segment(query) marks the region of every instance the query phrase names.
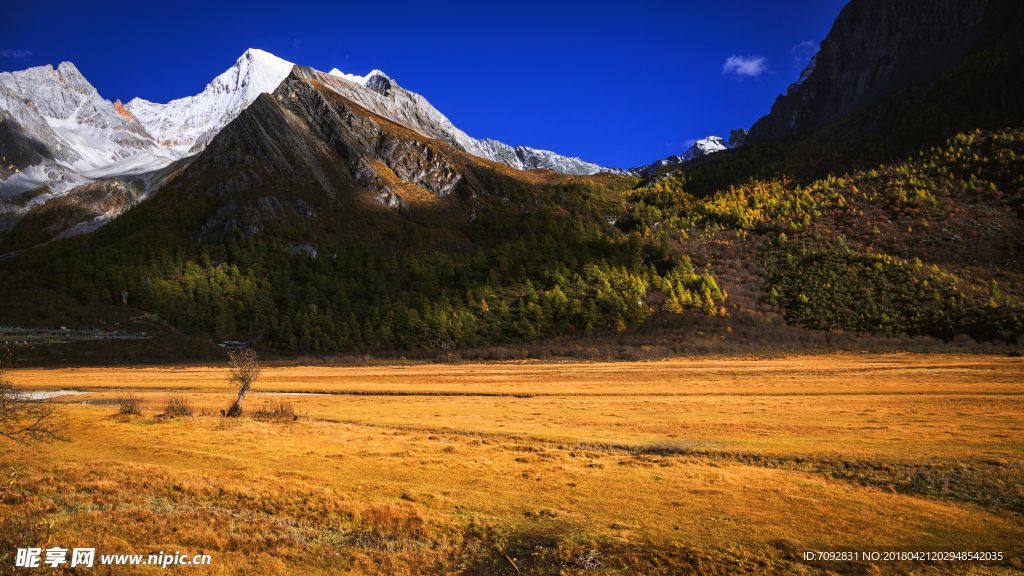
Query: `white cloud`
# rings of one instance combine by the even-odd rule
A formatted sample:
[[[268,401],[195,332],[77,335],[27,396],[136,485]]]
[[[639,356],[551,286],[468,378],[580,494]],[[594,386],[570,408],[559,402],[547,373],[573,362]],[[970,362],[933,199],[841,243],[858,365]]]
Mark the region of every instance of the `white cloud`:
[[[693,146],[698,140],[696,139],[689,139],[684,142],[684,147],[689,148]]]
[[[793,56],[793,65],[797,68],[802,68],[808,62],[810,57],[818,52],[818,46],[814,41],[808,40],[795,45],[791,48],[790,52]]]
[[[292,48],[297,47],[301,44],[301,40],[298,39],[294,39],[293,41]]]
[[[741,56],[733,55],[727,59],[723,67],[723,74],[732,74],[739,77],[757,77],[767,71],[767,58],[762,56],[753,55],[747,56]]]
[[[813,40],[807,40],[799,43],[791,48],[791,53],[797,54],[798,53],[805,53],[810,52],[812,53],[817,51],[817,47]]]
[[[14,49],[12,50],[6,50],[0,51],[0,56],[9,59],[24,59],[26,60],[32,56],[32,52],[28,50],[22,49]]]

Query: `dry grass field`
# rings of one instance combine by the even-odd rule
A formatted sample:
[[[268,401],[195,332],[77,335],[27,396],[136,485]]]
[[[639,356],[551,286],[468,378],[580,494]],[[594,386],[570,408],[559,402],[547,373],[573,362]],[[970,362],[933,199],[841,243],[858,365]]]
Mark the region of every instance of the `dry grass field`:
[[[77,390],[88,394],[58,397],[67,407],[70,441],[22,451],[3,443],[0,462],[54,523],[51,542],[66,547],[95,545],[107,552],[148,554],[162,551],[211,554],[211,566],[166,568],[189,573],[242,574],[732,574],[1019,573],[1024,565],[1024,365],[1019,359],[989,356],[843,354],[770,360],[678,360],[643,363],[532,363],[267,368],[245,403],[249,411],[275,401],[292,403],[297,419],[222,418],[219,413],[233,398],[224,367],[15,370],[14,384],[30,390]],[[805,562],[804,551],[999,551],[1001,562]],[[176,391],[190,399],[197,411],[192,417],[164,417],[165,398]],[[144,402],[141,416],[117,416],[117,393],[134,389]],[[6,514],[24,504],[11,494],[3,503]],[[159,573],[160,567],[135,567],[118,573]]]

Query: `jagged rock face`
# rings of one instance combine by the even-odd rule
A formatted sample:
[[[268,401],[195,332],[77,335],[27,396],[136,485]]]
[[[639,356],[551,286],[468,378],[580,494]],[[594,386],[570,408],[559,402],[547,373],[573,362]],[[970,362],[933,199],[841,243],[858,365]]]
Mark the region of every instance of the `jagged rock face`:
[[[480,146],[480,142],[454,126],[449,119],[420,95],[404,89],[378,69],[373,71],[365,77],[342,73],[334,68],[325,83],[334,91],[355,103],[394,122],[402,124],[427,137],[444,141],[461,150],[473,155],[498,161],[488,156],[486,149]]]
[[[181,180],[189,197],[202,195],[218,199],[221,204],[194,235],[198,241],[215,234],[239,230],[248,235],[260,234],[268,222],[285,222],[295,219],[317,219],[316,212],[299,195],[337,200],[340,195],[369,198],[387,207],[405,206],[408,197],[426,194],[439,199],[448,196],[465,179],[466,159],[457,149],[372,113],[333,89],[335,81],[328,75],[297,66],[272,95],[262,95],[220,132],[184,172]]]
[[[368,79],[364,86],[380,94],[385,97],[389,95],[392,86],[389,78],[382,74],[377,74]]]
[[[989,0],[852,0],[840,13],[816,56],[788,91],[788,95],[777,97],[770,114],[762,118],[750,129],[747,144],[819,127],[909,82],[938,74],[955,59],[963,55],[979,38]]]
[[[728,141],[728,146],[731,148],[736,148],[744,146],[748,131],[744,129],[732,129],[730,132],[730,137]]]
[[[787,89],[787,95],[790,95],[796,92],[803,84],[814,70],[817,63],[817,54],[814,54],[811,58],[809,62],[802,71],[797,81],[791,84]]]
[[[482,156],[490,160],[502,163],[517,169],[523,169],[523,165],[522,160],[517,153],[517,148],[508,145],[496,140],[488,139],[484,139],[477,141],[483,152]]]

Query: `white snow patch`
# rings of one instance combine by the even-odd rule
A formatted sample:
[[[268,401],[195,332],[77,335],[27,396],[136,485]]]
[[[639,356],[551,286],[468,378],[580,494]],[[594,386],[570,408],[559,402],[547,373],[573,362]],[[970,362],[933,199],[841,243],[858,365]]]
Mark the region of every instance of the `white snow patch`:
[[[49,198],[55,195],[61,195],[72,188],[89,182],[89,180],[75,171],[61,164],[47,159],[40,163],[26,168],[0,182],[0,197],[9,198],[45,185],[49,187],[51,193],[36,198],[30,205],[41,204],[40,198]]]
[[[55,134],[72,147],[82,158],[70,166],[80,173],[88,176],[90,172],[108,171],[111,166],[126,158],[146,152],[155,147],[150,144],[145,148],[141,149],[135,146],[124,146],[120,142],[144,142],[137,135],[127,132],[110,130],[81,124],[75,115],[65,119],[43,117]],[[176,159],[170,154],[165,154],[165,165]]]
[[[42,163],[28,167],[0,182],[0,197],[7,198],[12,197],[44,185],[48,183],[47,173]]]
[[[162,169],[182,156],[171,150],[160,148],[153,148],[141,151],[133,156],[123,158],[106,166],[82,172],[88,178],[97,179],[144,174]]]

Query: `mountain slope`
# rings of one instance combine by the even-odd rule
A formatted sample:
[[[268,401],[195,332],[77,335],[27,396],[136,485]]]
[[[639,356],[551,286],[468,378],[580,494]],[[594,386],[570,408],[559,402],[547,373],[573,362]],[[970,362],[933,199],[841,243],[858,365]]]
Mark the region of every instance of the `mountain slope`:
[[[15,277],[65,275],[81,302],[98,303],[126,289],[141,306],[158,308],[161,316],[192,333],[249,334],[275,346],[329,351],[361,346],[425,346],[444,349],[510,339],[517,340],[637,323],[651,313],[642,301],[652,291],[670,290],[688,295],[696,308],[710,308],[722,295],[708,275],[682,269],[664,280],[639,257],[644,244],[612,227],[605,216],[621,209],[623,195],[633,180],[607,175],[583,181],[549,171],[522,171],[472,155],[369,111],[332,88],[344,80],[297,66],[271,95],[263,94],[229,123],[169,185],[93,235],[62,241],[7,261],[11,275],[5,287],[26,285]],[[78,257],[92,245],[103,253],[92,259]],[[311,271],[318,285],[307,285]]]
[[[664,168],[638,188],[636,180],[607,174],[579,177],[544,171],[522,171],[481,158],[387,117],[398,89],[381,73],[357,82],[296,66],[272,94],[261,94],[160,191],[93,235],[63,240],[0,262],[3,295],[25,316],[56,317],[40,298],[72,299],[82,306],[115,306],[122,289],[132,295],[129,306],[152,312],[199,339],[251,339],[275,349],[307,352],[424,350],[438,355],[485,344],[516,345],[553,337],[566,355],[604,355],[588,348],[599,339],[614,346],[658,346],[667,353],[793,347],[880,345],[928,349],[942,339],[976,338],[1002,347],[1024,335],[1024,271],[1018,259],[1024,202],[1022,130],[968,131],[942,140],[908,128],[929,120],[944,98],[996,85],[1021,64],[1011,36],[997,53],[970,53],[926,89],[897,92],[882,128],[905,138],[897,143],[867,139],[854,122],[859,111],[815,130],[717,152]],[[848,170],[846,164],[913,144],[912,156]],[[408,110],[426,128],[434,126],[423,110]],[[821,68],[817,65],[794,90],[799,93]],[[999,102],[1000,90],[987,89],[984,102]],[[58,212],[38,220],[40,227],[66,214]]]

